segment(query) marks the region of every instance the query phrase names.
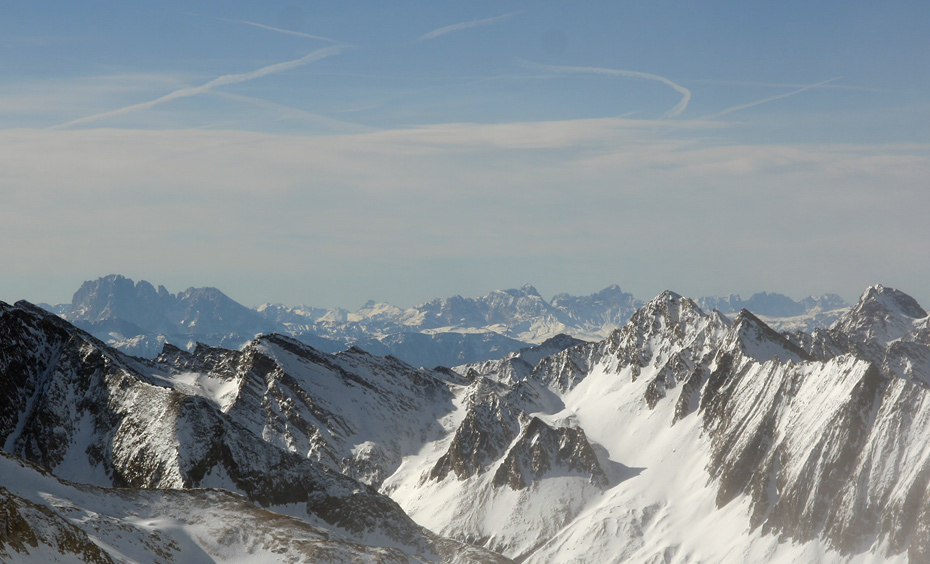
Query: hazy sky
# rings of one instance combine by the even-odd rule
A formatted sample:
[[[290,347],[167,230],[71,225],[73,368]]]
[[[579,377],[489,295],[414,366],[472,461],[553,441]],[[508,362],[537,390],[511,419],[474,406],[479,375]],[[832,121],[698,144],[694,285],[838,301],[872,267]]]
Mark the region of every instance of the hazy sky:
[[[83,280],[114,273],[165,285],[174,293],[190,286],[215,286],[249,306],[268,301],[354,308],[371,298],[406,306],[453,293],[474,296],[531,282],[547,297],[557,292],[587,294],[614,283],[644,299],[668,288],[689,296],[776,291],[796,297],[833,291],[853,300],[871,282],[896,286],[930,306],[930,1],[824,1],[412,2],[0,2],[0,300],[67,301]]]

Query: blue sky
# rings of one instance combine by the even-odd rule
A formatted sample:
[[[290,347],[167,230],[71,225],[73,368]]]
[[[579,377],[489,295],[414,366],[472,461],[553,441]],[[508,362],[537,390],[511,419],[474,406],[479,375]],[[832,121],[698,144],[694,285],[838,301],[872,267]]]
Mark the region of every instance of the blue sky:
[[[189,286],[216,285],[243,303],[279,302],[355,308],[369,298],[407,305],[450,294],[477,295],[530,281],[548,297],[557,292],[590,293],[615,282],[645,299],[668,287],[689,296],[776,291],[797,297],[833,291],[853,300],[866,285],[878,282],[899,287],[930,307],[930,221],[930,82],[927,2],[471,2],[465,3],[3,2],[0,23],[0,210],[0,300],[66,301],[83,280],[115,272],[180,290]]]

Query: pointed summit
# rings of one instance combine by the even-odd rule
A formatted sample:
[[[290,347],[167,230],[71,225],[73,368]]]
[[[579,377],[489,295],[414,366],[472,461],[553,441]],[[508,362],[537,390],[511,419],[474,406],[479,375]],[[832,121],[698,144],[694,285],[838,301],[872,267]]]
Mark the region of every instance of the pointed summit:
[[[845,334],[854,341],[861,343],[872,343],[885,347],[890,343],[902,338],[915,329],[915,321],[926,318],[928,314],[912,297],[896,289],[874,284],[865,290],[854,308],[836,322],[833,328]]]
[[[540,296],[540,295],[536,288],[529,283],[525,283],[519,288],[523,293],[529,296]]]
[[[927,313],[914,298],[896,289],[888,287],[879,284],[871,286],[864,291],[856,308],[857,309],[867,307],[870,302],[874,302],[890,312],[895,312],[908,317],[918,319],[926,317]]]
[[[724,348],[735,347],[745,354],[760,362],[764,362],[777,358],[782,361],[800,362],[804,360],[809,360],[813,358],[782,335],[771,328],[747,309],[742,309],[737,315],[734,321]]]

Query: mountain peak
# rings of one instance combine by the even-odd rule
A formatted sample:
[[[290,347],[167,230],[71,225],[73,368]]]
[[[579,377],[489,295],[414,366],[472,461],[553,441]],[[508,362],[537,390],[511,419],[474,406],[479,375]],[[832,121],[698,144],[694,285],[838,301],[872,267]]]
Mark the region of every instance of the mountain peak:
[[[884,286],[880,284],[876,284],[868,287],[861,296],[856,309],[860,309],[870,302],[874,302],[890,312],[898,313],[916,319],[927,317],[927,313],[914,298],[896,289]]]
[[[916,321],[927,317],[927,312],[910,296],[896,289],[878,284],[868,287],[861,296],[858,304],[835,323],[831,330],[843,333],[856,342],[882,348],[914,331]]]
[[[540,295],[536,288],[529,283],[525,283],[519,288],[524,294],[532,296],[540,296]]]
[[[662,292],[651,301],[657,303],[671,303],[676,302],[682,299],[682,296],[670,290],[665,290]]]

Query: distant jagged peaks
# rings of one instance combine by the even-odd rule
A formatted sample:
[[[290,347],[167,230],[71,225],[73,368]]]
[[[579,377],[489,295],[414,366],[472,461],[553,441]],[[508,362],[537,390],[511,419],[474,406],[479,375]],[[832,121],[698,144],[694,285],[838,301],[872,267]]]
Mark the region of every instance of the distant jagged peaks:
[[[74,295],[70,308],[62,316],[104,340],[124,340],[128,343],[137,343],[140,337],[148,338],[152,347],[160,347],[166,338],[179,344],[204,340],[219,345],[235,346],[262,333],[274,331],[277,327],[255,311],[239,304],[214,287],[190,288],[176,295],[168,292],[164,286],[155,287],[147,281],[136,282],[123,276],[112,274],[83,284]],[[152,350],[148,356],[158,351]]]
[[[494,359],[563,333],[592,342],[604,338],[626,323],[644,303],[614,284],[585,297],[560,293],[547,302],[531,284],[508,290],[496,290],[476,299],[457,296],[436,299],[405,309],[371,299],[356,311],[266,304],[253,309],[240,305],[215,288],[190,288],[175,295],[146,281],[135,282],[118,274],[83,283],[69,306],[45,308],[68,319],[99,338],[133,355],[154,358],[166,341],[190,350],[198,340],[211,345],[240,348],[259,334],[273,332],[287,334],[324,351],[335,352],[353,344],[377,355],[391,354],[418,366],[453,365]],[[777,330],[808,330],[831,325],[847,306],[838,297],[830,295],[796,301],[782,295],[762,292],[745,301],[733,294],[725,298],[702,298],[691,303],[700,310],[734,314],[745,307]],[[769,317],[765,315],[798,315],[794,317]]]
[[[743,300],[739,294],[730,294],[725,297],[704,297],[697,300],[701,307],[706,310],[716,309],[725,314],[733,314],[738,312],[742,309],[746,309],[758,316],[769,317],[796,317],[816,310],[823,311],[832,311],[850,307],[842,298],[834,294],[825,294],[819,297],[812,296],[796,301],[785,295],[774,293],[761,292],[752,295],[748,300]]]
[[[65,316],[70,320],[93,322],[116,318],[131,322],[143,327],[167,325],[167,320],[164,316],[164,312],[175,300],[175,296],[169,294],[162,285],[157,290],[149,283],[143,280],[136,283],[121,275],[112,274],[95,280],[84,282],[73,296],[70,309]]]

